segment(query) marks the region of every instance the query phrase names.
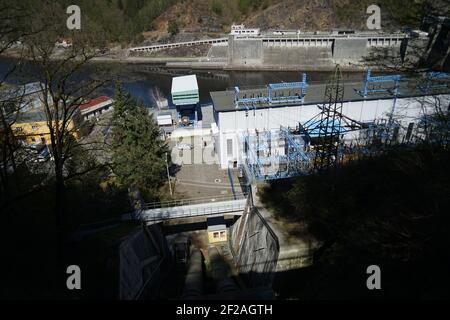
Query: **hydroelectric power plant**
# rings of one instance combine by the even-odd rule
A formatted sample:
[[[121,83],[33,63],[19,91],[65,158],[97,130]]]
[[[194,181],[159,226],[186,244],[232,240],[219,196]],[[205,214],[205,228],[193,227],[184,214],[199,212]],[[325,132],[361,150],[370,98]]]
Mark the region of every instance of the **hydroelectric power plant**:
[[[366,147],[378,140],[383,144],[413,144],[424,138],[424,126],[433,126],[432,115],[436,112],[447,112],[450,105],[450,75],[442,72],[429,72],[413,78],[398,74],[374,75],[369,68],[360,82],[345,82],[338,65],[328,83],[309,83],[307,73],[299,75],[299,82],[270,83],[266,86],[247,88],[234,87],[224,91],[211,92],[212,106],[210,122],[197,122],[173,131],[172,136],[187,138],[209,137],[216,153],[220,168],[228,171],[238,169],[241,173],[239,180],[242,188],[229,197],[216,197],[212,199],[195,199],[156,204],[145,204],[135,211],[133,218],[141,221],[157,232],[158,226],[200,224],[204,230],[208,226],[209,241],[200,251],[186,242],[186,251],[191,253],[192,259],[188,268],[183,296],[192,299],[272,299],[274,292],[282,292],[291,272],[312,266],[314,253],[324,244],[314,239],[306,240],[287,232],[287,228],[302,228],[294,223],[289,227],[276,220],[262,204],[258,194],[259,183],[310,174],[333,167],[358,153],[375,152]]]

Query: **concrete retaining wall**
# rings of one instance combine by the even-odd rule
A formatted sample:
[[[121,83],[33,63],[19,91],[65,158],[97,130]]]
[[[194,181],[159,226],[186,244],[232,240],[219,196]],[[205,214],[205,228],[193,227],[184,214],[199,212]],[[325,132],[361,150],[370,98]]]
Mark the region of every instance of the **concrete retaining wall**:
[[[166,240],[159,226],[160,225],[152,225],[135,232],[123,239],[119,246],[119,278],[118,295],[120,300],[145,299],[156,299],[159,294],[159,290],[161,282],[164,278],[171,262],[169,249],[167,245]]]
[[[268,287],[272,286],[274,274],[276,268],[279,252],[279,246],[277,238],[271,229],[257,211],[251,204],[251,196],[243,215],[230,229],[232,251],[234,252],[234,256],[237,269],[241,275],[245,278],[248,286],[253,287],[263,286]]]
[[[302,268],[308,267],[313,264],[313,253],[319,248],[321,244],[311,237],[297,237],[289,232],[286,227],[279,223],[261,204],[256,192],[256,186],[252,186],[252,191],[243,215],[234,225],[230,227],[230,246],[234,256],[236,267],[248,286],[253,288],[258,287],[275,287],[279,282],[283,281],[283,273],[287,271],[298,270]]]

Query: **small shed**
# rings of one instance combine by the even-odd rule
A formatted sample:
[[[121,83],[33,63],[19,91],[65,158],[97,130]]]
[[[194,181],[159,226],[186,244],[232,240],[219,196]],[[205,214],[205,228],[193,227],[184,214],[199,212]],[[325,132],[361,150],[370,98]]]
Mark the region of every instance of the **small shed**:
[[[215,218],[208,218],[207,221],[207,227],[208,239],[210,244],[219,242],[223,242],[227,241],[227,227],[225,221],[223,217],[219,217]]]

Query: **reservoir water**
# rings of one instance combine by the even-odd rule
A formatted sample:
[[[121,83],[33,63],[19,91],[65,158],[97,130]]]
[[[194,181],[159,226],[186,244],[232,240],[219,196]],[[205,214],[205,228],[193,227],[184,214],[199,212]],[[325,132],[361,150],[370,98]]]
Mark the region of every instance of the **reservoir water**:
[[[200,99],[201,104],[210,102],[210,92],[223,90],[237,86],[241,88],[266,85],[271,83],[300,81],[303,72],[283,72],[253,71],[189,70],[169,69],[151,64],[129,64],[109,62],[107,63],[96,63],[85,69],[78,77],[87,78],[99,68],[108,74],[114,75],[119,78],[124,88],[131,93],[134,98],[142,100],[147,107],[153,106],[151,90],[156,87],[169,99],[170,95],[172,77],[196,73],[199,87]],[[27,62],[21,70],[10,75],[5,82],[9,83],[24,83],[38,81],[33,64]],[[330,76],[330,72],[307,72],[308,80],[309,83],[326,81]],[[0,58],[0,79],[3,79],[13,65],[14,60],[7,58]],[[97,94],[105,94],[111,96],[114,94],[114,83],[109,83],[102,88]],[[343,73],[344,80],[363,80],[363,74],[361,73]]]

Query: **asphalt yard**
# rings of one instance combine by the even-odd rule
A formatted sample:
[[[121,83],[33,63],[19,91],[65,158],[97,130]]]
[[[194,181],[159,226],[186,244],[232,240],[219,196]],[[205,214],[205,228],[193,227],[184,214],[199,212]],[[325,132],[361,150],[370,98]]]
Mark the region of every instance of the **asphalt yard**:
[[[239,182],[237,170],[231,170],[232,184],[227,170],[221,170],[218,164],[193,164],[191,165],[182,165],[180,169],[176,174],[175,183],[175,196],[179,199],[220,197],[233,196],[233,187],[236,194],[242,192]]]

